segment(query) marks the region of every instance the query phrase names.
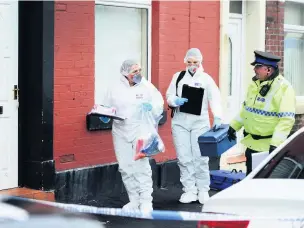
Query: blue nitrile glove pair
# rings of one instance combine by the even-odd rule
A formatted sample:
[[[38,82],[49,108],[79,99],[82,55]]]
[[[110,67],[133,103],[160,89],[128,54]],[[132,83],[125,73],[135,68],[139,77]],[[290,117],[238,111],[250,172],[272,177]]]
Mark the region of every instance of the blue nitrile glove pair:
[[[158,150],[158,142],[157,137],[154,137],[154,138],[151,144],[146,148],[142,150],[142,152],[149,156],[149,155],[153,155],[153,151],[154,152]]]
[[[146,112],[153,110],[152,109],[152,105],[149,103],[143,103],[142,106],[143,111]]]
[[[108,117],[103,116],[98,118],[104,123],[109,123],[110,122],[110,118]]]
[[[218,130],[220,127],[222,123],[220,118],[216,117],[214,118],[213,127],[212,125],[213,130]]]
[[[185,102],[188,102],[188,99],[187,98],[183,98],[177,97],[174,102],[177,106],[181,106],[184,105]]]

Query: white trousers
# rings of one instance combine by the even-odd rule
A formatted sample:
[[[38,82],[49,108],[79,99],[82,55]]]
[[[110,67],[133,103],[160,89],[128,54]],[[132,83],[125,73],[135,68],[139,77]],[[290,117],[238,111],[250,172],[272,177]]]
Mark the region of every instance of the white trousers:
[[[119,167],[119,171],[121,174],[123,182],[128,194],[130,202],[134,202],[134,201],[139,203],[152,202],[153,183],[152,178],[152,172],[151,167],[149,162],[149,158],[140,159],[136,161],[134,160],[135,152],[135,143],[128,142],[125,138],[114,133],[113,134],[113,140],[116,158],[118,162]]]
[[[172,130],[173,140],[176,152],[177,153],[178,165],[180,169],[180,180],[183,186],[183,192],[192,192],[196,195],[198,191],[207,192],[210,188],[209,157],[201,156],[201,154],[198,142],[198,137],[210,129],[209,117],[208,119],[202,117],[184,113],[177,112],[174,117],[172,121]]]

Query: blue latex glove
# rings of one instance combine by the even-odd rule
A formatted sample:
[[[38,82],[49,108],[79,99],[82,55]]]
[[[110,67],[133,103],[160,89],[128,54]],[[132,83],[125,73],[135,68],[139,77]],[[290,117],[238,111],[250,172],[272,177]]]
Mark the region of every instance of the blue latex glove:
[[[141,151],[147,155],[151,155],[151,153],[157,151],[158,143],[158,141],[156,137],[155,137],[150,145],[146,148]]]
[[[142,106],[143,111],[146,112],[153,110],[152,109],[152,105],[149,103],[143,103]]]
[[[222,123],[220,118],[216,117],[214,118],[213,127],[212,126],[213,130],[215,130],[219,129]]]
[[[182,105],[186,102],[188,102],[188,99],[186,98],[178,98],[180,97],[176,98],[175,103],[177,106],[181,106]]]
[[[109,123],[110,122],[110,118],[108,117],[103,116],[98,118],[104,123]]]

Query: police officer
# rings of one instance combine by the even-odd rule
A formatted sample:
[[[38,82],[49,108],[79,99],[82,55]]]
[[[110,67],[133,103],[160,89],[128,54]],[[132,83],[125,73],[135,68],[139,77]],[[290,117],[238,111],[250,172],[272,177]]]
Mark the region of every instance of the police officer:
[[[254,66],[255,75],[248,88],[246,97],[240,112],[231,122],[228,132],[228,136],[229,140],[236,139],[236,131],[239,131],[244,126],[244,139],[241,141],[247,148],[245,152],[246,159],[247,175],[252,171],[252,153],[255,153],[267,151],[270,153],[277,148],[280,144],[284,142],[290,133],[295,121],[295,92],[291,85],[279,72],[278,63],[281,59],[278,57],[270,53],[259,51],[255,51],[255,61],[250,64]]]

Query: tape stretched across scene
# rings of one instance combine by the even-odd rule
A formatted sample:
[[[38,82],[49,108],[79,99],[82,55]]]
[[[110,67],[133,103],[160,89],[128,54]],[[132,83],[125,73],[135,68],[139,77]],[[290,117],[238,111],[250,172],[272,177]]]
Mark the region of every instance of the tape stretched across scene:
[[[16,197],[8,197],[10,198],[42,204],[59,208],[71,212],[83,213],[99,215],[116,216],[135,218],[154,220],[160,220],[183,221],[246,221],[254,219],[255,220],[273,220],[291,222],[304,222],[304,214],[302,218],[297,216],[293,217],[281,217],[269,216],[261,217],[243,216],[230,214],[218,213],[194,212],[179,211],[159,210],[148,211],[132,210],[126,210],[115,208],[98,207],[83,205],[72,204],[68,204],[46,201]]]

